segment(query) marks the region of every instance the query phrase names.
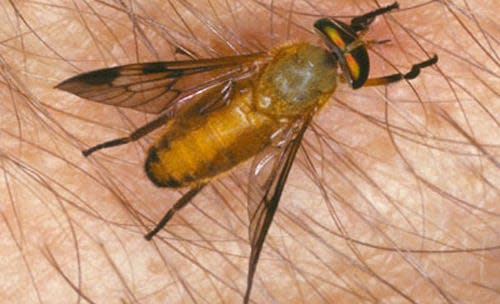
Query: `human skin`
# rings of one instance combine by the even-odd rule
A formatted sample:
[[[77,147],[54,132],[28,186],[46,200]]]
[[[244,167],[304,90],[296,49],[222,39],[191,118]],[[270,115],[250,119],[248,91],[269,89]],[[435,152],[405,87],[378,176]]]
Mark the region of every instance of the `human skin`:
[[[275,1],[271,10],[270,4],[250,1],[174,1],[175,11],[170,5],[141,1],[125,3],[64,1],[32,2],[6,1],[2,4],[0,58],[0,169],[0,303],[58,303],[79,302],[116,303],[240,303],[245,291],[249,251],[245,192],[249,162],[211,184],[184,209],[149,243],[142,237],[184,192],[154,187],[142,170],[145,153],[154,136],[120,147],[102,150],[85,159],[79,151],[107,140],[124,136],[155,116],[99,104],[53,89],[60,81],[84,71],[128,63],[164,60],[185,60],[189,57],[174,49],[174,42],[203,58],[267,50],[291,41],[308,41],[321,45],[320,39],[311,31],[313,21],[323,15],[346,16],[364,13],[378,6],[374,1],[332,1],[316,6],[300,1]],[[402,11],[377,20],[366,39],[391,39],[390,43],[374,46],[371,55],[373,76],[388,74],[409,70],[412,64],[438,54],[438,66],[422,70],[420,78],[387,86],[353,91],[343,82],[326,108],[317,116],[294,165],[259,262],[251,298],[256,303],[493,303],[500,300],[500,266],[499,129],[498,115],[500,111],[497,46],[498,30],[495,1],[453,2],[399,1]]]

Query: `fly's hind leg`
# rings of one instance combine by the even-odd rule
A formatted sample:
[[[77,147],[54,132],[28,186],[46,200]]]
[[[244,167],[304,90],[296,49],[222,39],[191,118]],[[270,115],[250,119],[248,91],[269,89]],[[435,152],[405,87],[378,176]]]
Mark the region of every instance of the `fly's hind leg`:
[[[139,139],[165,124],[170,118],[170,116],[168,113],[161,115],[154,120],[137,129],[128,136],[112,140],[99,144],[88,149],[82,151],[82,154],[86,157],[96,151],[106,148],[122,145]]]
[[[434,55],[433,57],[425,61],[419,63],[412,66],[411,70],[407,73],[403,74],[404,73],[397,73],[381,77],[367,79],[363,86],[373,86],[384,85],[400,81],[404,79],[408,80],[416,78],[419,74],[421,69],[431,66],[437,63],[438,59],[438,55]]]
[[[180,210],[188,204],[203,188],[207,184],[202,184],[191,189],[186,193],[175,203],[173,207],[169,209],[162,219],[157,224],[153,229],[144,236],[146,240],[151,240],[168,222],[175,214],[176,212]]]

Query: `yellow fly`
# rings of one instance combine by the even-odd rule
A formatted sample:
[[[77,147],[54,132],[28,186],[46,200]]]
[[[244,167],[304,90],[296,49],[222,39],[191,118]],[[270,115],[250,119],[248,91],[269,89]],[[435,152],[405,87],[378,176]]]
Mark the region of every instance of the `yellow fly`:
[[[181,188],[186,187],[190,189],[165,215],[163,219],[145,237],[149,240],[164,227],[170,218],[190,201],[208,182],[254,156],[248,190],[249,233],[251,252],[244,303],[248,303],[254,275],[261,250],[302,138],[313,117],[329,99],[335,90],[339,77],[355,89],[365,86],[384,85],[404,79],[412,79],[418,76],[420,69],[437,63],[437,56],[417,64],[406,74],[395,74],[377,78],[368,78],[369,62],[367,47],[370,43],[383,43],[384,41],[365,41],[361,38],[376,17],[398,8],[395,3],[354,18],[347,24],[335,19],[320,19],[313,25],[326,44],[327,49],[307,43],[297,43],[277,48],[271,51],[239,56],[199,60],[132,64],[80,74],[59,84],[57,88],[97,102],[158,114],[157,118],[136,130],[128,136],[103,143],[83,151],[85,157],[98,150],[134,141],[163,126],[161,133],[149,150],[145,166],[149,179],[159,187]],[[338,74],[339,66],[342,74]]]

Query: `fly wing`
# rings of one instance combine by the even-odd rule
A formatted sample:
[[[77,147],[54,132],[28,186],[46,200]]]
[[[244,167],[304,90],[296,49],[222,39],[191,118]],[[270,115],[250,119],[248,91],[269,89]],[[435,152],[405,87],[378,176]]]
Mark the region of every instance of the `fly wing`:
[[[248,199],[248,215],[250,220],[249,229],[249,236],[251,247],[251,253],[249,263],[249,268],[247,278],[247,288],[244,303],[248,302],[255,272],[259,257],[268,231],[272,222],[273,217],[277,209],[280,198],[295,157],[301,143],[304,134],[312,118],[308,117],[296,122],[291,129],[283,134],[281,143],[274,147],[269,148],[254,159],[249,182]]]
[[[251,74],[252,64],[257,60],[264,58],[264,52],[247,55],[198,60],[144,63],[132,64],[83,73],[68,79],[57,85],[56,88],[72,93],[83,98],[106,104],[135,109],[143,112],[157,114],[162,112],[178,101],[183,101],[232,79],[236,80],[244,78]]]

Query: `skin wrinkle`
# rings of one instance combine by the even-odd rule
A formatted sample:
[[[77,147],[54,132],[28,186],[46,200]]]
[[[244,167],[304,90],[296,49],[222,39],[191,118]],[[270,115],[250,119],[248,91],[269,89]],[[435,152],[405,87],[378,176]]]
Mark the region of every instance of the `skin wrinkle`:
[[[11,1],[1,4],[0,73],[0,267],[0,303],[241,303],[245,288],[249,248],[245,190],[249,163],[203,189],[191,205],[177,213],[164,230],[149,243],[142,237],[185,191],[156,188],[147,178],[142,165],[153,136],[121,147],[103,150],[84,159],[80,151],[107,140],[126,135],[156,116],[95,103],[53,89],[54,84],[79,73],[110,66],[146,61],[191,59],[176,46],[204,58],[266,50],[291,41],[306,41],[321,45],[321,39],[311,31],[313,22],[324,15],[347,16],[364,13],[376,7],[376,1],[231,1],[176,1],[166,2],[64,1],[39,2]],[[374,45],[371,53],[371,75],[378,76],[395,73],[394,67],[405,74],[413,64],[438,53],[439,65],[422,70],[418,79],[382,87],[351,90],[342,82],[305,137],[306,144],[300,150],[259,261],[251,299],[256,303],[493,303],[499,300],[500,227],[498,157],[499,124],[493,113],[498,113],[498,61],[495,56],[495,0],[473,2],[399,1],[402,10],[376,20],[366,39],[391,39],[390,44]]]

